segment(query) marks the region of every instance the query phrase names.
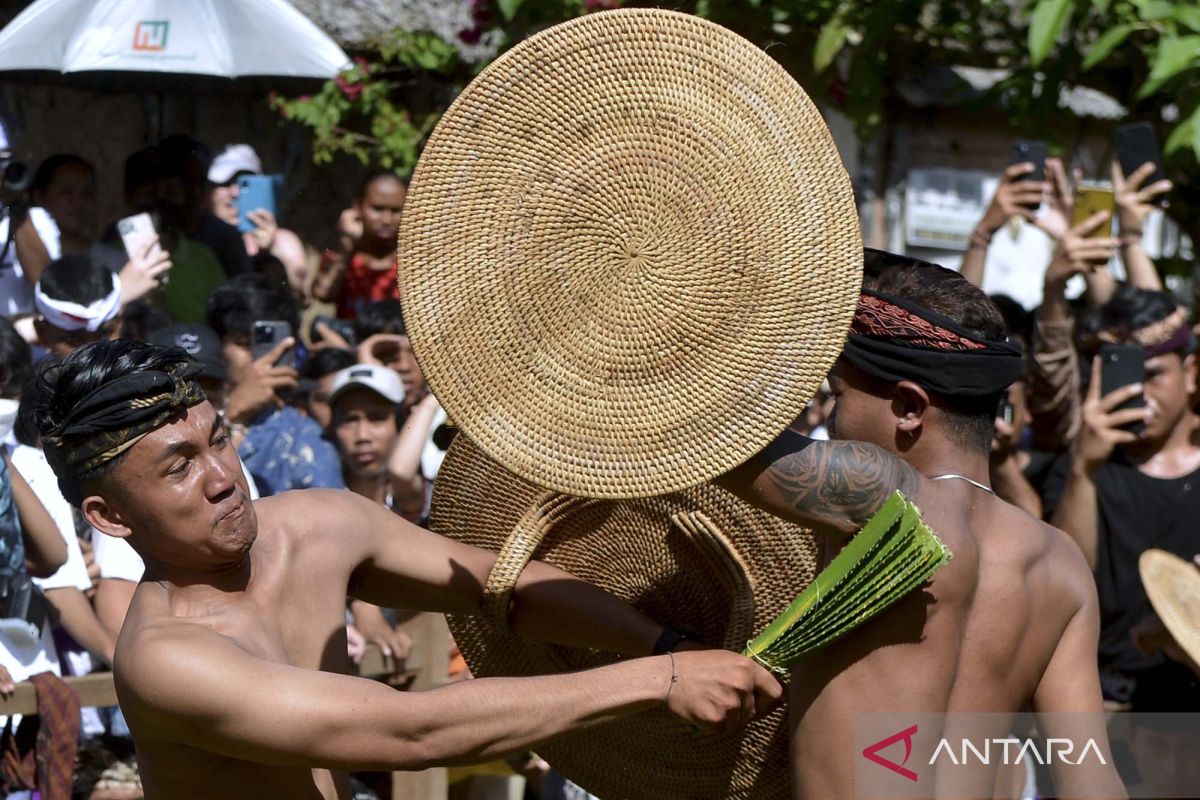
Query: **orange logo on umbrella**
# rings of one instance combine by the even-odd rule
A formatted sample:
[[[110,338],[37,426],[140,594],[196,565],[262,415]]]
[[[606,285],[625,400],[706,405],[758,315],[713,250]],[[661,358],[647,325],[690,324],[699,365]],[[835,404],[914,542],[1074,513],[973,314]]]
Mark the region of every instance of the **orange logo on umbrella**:
[[[145,20],[137,23],[134,33],[132,49],[136,51],[151,52],[160,52],[166,49],[169,30],[169,20]]]

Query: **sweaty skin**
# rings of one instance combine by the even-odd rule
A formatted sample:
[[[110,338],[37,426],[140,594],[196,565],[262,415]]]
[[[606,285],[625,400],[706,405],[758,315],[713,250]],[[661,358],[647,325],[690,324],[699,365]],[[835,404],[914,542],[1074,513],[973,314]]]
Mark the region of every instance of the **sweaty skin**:
[[[931,481],[895,454],[875,445],[849,441],[816,442],[787,433],[760,456],[724,478],[723,484],[755,505],[821,532],[826,562],[856,532],[897,488],[919,505],[928,524],[951,549],[954,558],[925,585],[849,635],[807,658],[791,675],[790,713],[794,798],[853,798],[856,757],[854,726],[859,713],[891,711],[930,712],[963,711],[1017,712],[1031,703],[1036,711],[1103,711],[1095,661],[1099,623],[1095,584],[1078,548],[1064,534],[963,480]],[[988,456],[964,457],[947,442],[937,443],[929,460],[952,468],[929,470],[929,475],[956,472],[986,482]],[[852,390],[834,377],[835,394]],[[975,787],[990,797],[991,785]]]
[[[386,607],[477,614],[495,554],[449,540],[411,525],[380,505],[346,491],[306,490],[251,502],[235,452],[211,407],[203,402],[139,441],[82,506],[91,521],[110,535],[125,535],[148,562],[117,643],[114,670],[118,696],[135,741],[147,800],[282,798],[340,800],[351,797],[346,771],[418,769],[491,760],[581,727],[661,705],[707,731],[733,730],[778,702],[781,689],[771,676],[748,659],[721,650],[632,659],[586,672],[519,679],[479,679],[424,692],[398,692],[383,684],[350,676],[344,615],[347,595]],[[597,588],[535,560],[518,580],[510,623],[525,638],[647,656],[663,628]]]

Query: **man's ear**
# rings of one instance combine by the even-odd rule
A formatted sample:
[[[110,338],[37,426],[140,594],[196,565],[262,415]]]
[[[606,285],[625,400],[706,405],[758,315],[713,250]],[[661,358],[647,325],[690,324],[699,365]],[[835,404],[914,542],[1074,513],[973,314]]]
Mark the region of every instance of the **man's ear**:
[[[91,526],[104,534],[118,538],[126,538],[132,533],[121,513],[112,505],[102,497],[98,495],[91,495],[84,498],[81,504],[81,513]]]
[[[910,436],[916,436],[922,428],[924,417],[930,405],[930,398],[925,389],[911,381],[900,381],[894,385],[891,407],[897,421],[897,432]]]
[[[1186,356],[1183,361],[1183,367],[1185,379],[1185,390],[1189,396],[1195,395],[1200,380],[1198,380],[1197,369],[1198,361],[1196,353],[1191,353]]]

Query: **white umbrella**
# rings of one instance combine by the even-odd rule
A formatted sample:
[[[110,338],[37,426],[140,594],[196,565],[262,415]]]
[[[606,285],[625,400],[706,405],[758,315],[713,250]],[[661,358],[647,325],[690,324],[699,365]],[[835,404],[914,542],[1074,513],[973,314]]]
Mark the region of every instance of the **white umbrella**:
[[[331,39],[285,0],[36,0],[0,32],[0,70],[51,70],[64,73],[111,71],[201,74],[232,78],[243,76],[279,76],[329,79],[350,64],[347,56]]]

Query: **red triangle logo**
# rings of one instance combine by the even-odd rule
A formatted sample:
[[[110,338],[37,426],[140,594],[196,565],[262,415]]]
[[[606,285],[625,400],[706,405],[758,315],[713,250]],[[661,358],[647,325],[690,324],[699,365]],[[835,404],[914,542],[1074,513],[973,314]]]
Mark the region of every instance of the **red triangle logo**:
[[[914,725],[875,743],[862,750],[862,755],[869,760],[894,772],[914,782],[918,781],[917,773],[905,767],[912,751],[912,738],[917,732],[918,726]],[[880,755],[879,751],[884,749],[903,739],[905,746],[905,754],[902,762],[898,764]]]

